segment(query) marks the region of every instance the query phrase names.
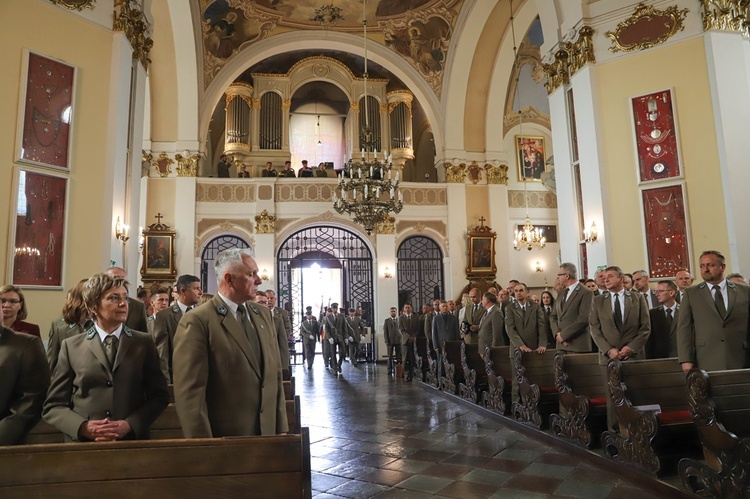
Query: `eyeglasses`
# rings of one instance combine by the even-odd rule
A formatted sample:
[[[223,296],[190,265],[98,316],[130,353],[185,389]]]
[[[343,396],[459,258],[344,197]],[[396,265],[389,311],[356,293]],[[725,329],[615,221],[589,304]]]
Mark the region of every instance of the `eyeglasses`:
[[[10,304],[14,305],[22,303],[22,300],[16,299],[0,299],[0,303],[3,304],[9,303]]]

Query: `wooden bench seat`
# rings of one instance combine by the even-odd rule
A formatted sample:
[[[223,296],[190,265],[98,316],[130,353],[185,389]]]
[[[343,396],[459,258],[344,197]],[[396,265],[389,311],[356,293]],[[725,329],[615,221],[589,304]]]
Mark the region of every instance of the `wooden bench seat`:
[[[550,426],[554,434],[561,438],[572,441],[586,447],[591,447],[597,443],[602,432],[606,430],[607,391],[601,372],[598,353],[575,354],[558,351],[555,355],[553,363],[555,382],[559,395],[559,413],[555,413],[550,416]]]
[[[462,342],[460,347],[461,355],[461,364],[464,375],[464,381],[459,384],[459,395],[465,399],[475,403],[481,399],[482,395],[487,389],[487,374],[484,360],[479,353],[478,344],[466,344]]]
[[[518,383],[519,401],[513,401],[511,412],[517,421],[539,429],[546,427],[550,415],[558,406],[558,390],[555,385],[554,366],[554,358],[556,350],[548,350],[542,354],[535,352],[525,353],[518,349],[514,350],[514,359],[515,375]]]
[[[219,439],[155,440],[90,443],[7,446],[0,447],[0,494],[4,499],[105,497],[203,498],[208,497],[311,498],[311,479],[308,429],[299,434]]]
[[[443,341],[443,348],[444,355],[443,360],[443,374],[441,378],[441,387],[443,390],[453,394],[458,394],[458,385],[464,381],[464,373],[461,367],[461,346],[464,342],[460,340],[456,341]]]
[[[620,432],[606,431],[602,434],[602,444],[605,454],[613,460],[631,465],[652,474],[661,475],[669,471],[679,458],[695,454],[700,448],[696,427],[686,416],[689,408],[685,386],[685,376],[676,358],[620,362],[616,360],[610,361],[607,367],[608,379],[608,392],[614,406]],[[654,410],[639,409],[639,406],[658,406],[661,414]]]
[[[429,347],[429,343],[426,337],[422,336],[418,336],[413,344],[417,375],[419,376],[419,380],[423,381],[427,381],[427,375],[431,368],[430,362],[430,358],[435,356],[434,352],[430,351]],[[437,386],[434,381],[430,384]],[[434,378],[436,375],[433,375],[433,380]]]
[[[510,346],[504,346],[494,347],[486,346],[484,359],[487,378],[487,391],[482,394],[482,401],[484,406],[501,414],[505,414],[510,407],[510,399],[512,368],[509,350]]]
[[[702,497],[750,497],[750,369],[708,372],[700,370],[691,370],[687,378],[687,393],[693,420],[698,430],[703,448],[705,462],[687,458],[681,460],[679,464],[679,473],[685,488]]]

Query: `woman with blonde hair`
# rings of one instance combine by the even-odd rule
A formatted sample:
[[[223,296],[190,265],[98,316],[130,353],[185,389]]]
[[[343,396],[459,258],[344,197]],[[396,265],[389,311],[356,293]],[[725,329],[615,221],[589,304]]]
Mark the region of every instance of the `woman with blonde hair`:
[[[25,320],[28,316],[28,311],[23,293],[20,288],[12,285],[0,286],[0,303],[2,307],[2,325],[16,332],[25,333],[40,337],[40,327],[36,324],[25,322]]]
[[[90,314],[83,301],[83,288],[88,279],[83,279],[76,284],[73,288],[69,290],[62,312],[62,316],[51,323],[47,351],[47,356],[51,372],[54,372],[56,366],[61,345],[64,339],[83,333],[93,326],[93,322]]]

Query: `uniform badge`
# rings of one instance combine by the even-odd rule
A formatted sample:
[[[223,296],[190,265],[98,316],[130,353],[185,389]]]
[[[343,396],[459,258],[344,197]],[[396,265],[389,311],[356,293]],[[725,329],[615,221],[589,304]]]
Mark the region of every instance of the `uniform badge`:
[[[123,326],[123,332],[126,336],[131,337],[133,336],[132,332],[127,326]]]
[[[228,309],[223,305],[217,305],[216,308],[217,313],[223,316],[226,316],[228,312]]]
[[[249,304],[250,309],[257,315],[259,315],[259,311],[258,310],[254,304]]]
[[[180,309],[178,305],[175,305],[172,307],[172,311],[175,313],[179,313],[180,311]]]
[[[97,334],[96,328],[92,327],[87,331],[86,338],[88,340],[90,340],[96,336]]]

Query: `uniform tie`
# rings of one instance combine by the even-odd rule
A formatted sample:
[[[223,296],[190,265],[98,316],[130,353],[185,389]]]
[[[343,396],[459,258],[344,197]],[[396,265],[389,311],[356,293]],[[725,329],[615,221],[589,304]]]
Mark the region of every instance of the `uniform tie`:
[[[110,368],[113,368],[117,352],[118,344],[118,338],[114,334],[110,334],[105,337],[104,342],[104,346],[105,352]]]
[[[617,330],[620,331],[622,330],[623,322],[622,311],[621,306],[619,300],[619,295],[615,293],[614,312],[614,320]]]
[[[666,317],[668,328],[671,332],[671,328],[673,320],[672,309],[670,308],[666,308],[665,313],[666,311]]]
[[[254,354],[256,359],[262,367],[263,358],[262,357],[262,353],[257,332],[251,320],[247,316],[247,312],[244,305],[239,305],[237,312],[240,324],[241,324],[250,344],[252,353]]]
[[[713,288],[714,292],[714,297],[716,308],[720,316],[723,318],[726,316],[726,308],[724,302],[723,297],[720,286],[714,284]]]
[[[567,287],[563,290],[561,298],[561,303],[565,303],[569,290]]]

